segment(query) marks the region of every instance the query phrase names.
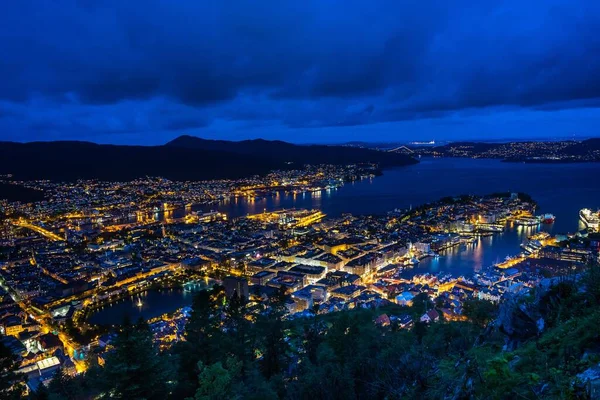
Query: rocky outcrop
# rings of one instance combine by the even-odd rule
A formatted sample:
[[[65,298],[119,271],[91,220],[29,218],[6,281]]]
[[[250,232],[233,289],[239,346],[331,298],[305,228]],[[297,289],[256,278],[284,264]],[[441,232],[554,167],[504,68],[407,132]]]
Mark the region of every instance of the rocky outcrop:
[[[543,328],[544,324],[538,310],[534,307],[520,302],[518,298],[509,298],[501,305],[498,317],[494,326],[507,336],[508,340],[507,345],[507,350],[513,350],[520,343],[530,338],[538,336]]]

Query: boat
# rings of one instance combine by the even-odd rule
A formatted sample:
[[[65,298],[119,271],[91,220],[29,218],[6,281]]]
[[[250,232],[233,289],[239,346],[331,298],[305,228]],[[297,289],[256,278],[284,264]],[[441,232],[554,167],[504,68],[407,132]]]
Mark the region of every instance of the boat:
[[[489,232],[494,232],[498,233],[499,232],[503,232],[504,228],[504,227],[499,225],[485,224],[481,224],[477,227],[480,231]]]
[[[542,223],[546,224],[550,224],[554,223],[555,219],[555,217],[553,214],[547,213],[542,216]]]
[[[540,224],[540,219],[536,217],[523,217],[525,218],[520,218],[515,221],[516,226],[517,225],[524,226],[536,226]]]
[[[536,240],[532,240],[521,244],[521,246],[527,253],[532,254],[536,254],[540,250],[542,246],[540,242]]]
[[[550,235],[549,233],[544,231],[540,231],[528,237],[528,239],[537,241],[549,239]]]

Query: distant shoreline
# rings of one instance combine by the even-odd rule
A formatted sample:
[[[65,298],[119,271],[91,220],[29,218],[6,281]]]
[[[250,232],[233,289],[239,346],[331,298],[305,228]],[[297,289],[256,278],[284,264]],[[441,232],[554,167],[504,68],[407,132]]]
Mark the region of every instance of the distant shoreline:
[[[585,164],[596,163],[600,162],[600,160],[564,160],[542,159],[537,160],[533,159],[514,159],[491,157],[480,157],[458,156],[453,156],[445,155],[441,156],[423,155],[422,158],[431,159],[462,159],[485,160],[496,160],[500,162],[511,163],[539,164]]]

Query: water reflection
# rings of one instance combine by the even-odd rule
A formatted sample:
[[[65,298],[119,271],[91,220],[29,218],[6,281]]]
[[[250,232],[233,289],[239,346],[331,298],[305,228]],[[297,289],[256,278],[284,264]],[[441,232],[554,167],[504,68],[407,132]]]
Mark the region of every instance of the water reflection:
[[[470,274],[521,252],[520,244],[529,236],[541,229],[553,234],[571,232],[582,229],[577,215],[581,208],[600,208],[600,186],[593,177],[600,176],[600,163],[574,164],[533,164],[503,163],[497,160],[447,159],[422,159],[420,164],[385,171],[382,177],[350,182],[333,191],[292,193],[278,192],[258,199],[238,198],[225,199],[217,204],[195,207],[194,211],[208,211],[216,209],[227,214],[230,219],[248,214],[285,208],[319,208],[329,216],[339,216],[343,213],[362,214],[383,214],[396,208],[405,208],[434,201],[445,196],[455,196],[467,193],[480,195],[504,191],[527,192],[539,203],[539,213],[552,212],[557,218],[555,224],[532,227],[509,226],[504,233],[488,237],[480,237],[471,245],[453,248],[443,252],[439,259],[430,258],[422,260],[409,274],[428,272],[447,272],[457,276]],[[175,291],[171,293],[150,292],[142,298],[143,305],[141,309],[136,306],[135,299],[126,299],[108,307],[94,315],[95,323],[119,323],[125,313],[130,313],[134,319],[140,316],[149,318],[191,303],[191,295]],[[171,217],[179,218],[177,209]]]
[[[149,319],[174,311],[180,308],[191,304],[194,293],[178,288],[174,289],[154,290],[145,291],[138,294],[121,299],[111,304],[102,307],[89,317],[89,323],[104,325],[110,325],[122,323],[126,316],[133,322],[140,318]]]

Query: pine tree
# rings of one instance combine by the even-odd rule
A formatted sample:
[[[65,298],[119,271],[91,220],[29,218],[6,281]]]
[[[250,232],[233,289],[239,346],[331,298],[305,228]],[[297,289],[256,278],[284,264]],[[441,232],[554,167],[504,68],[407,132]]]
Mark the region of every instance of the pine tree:
[[[263,355],[261,366],[262,372],[267,379],[271,379],[275,375],[282,373],[285,366],[288,346],[285,341],[283,317],[285,312],[285,302],[287,298],[283,285],[276,297],[270,302],[270,306],[267,313],[261,316],[258,321],[257,328],[261,334],[262,339]]]
[[[24,392],[24,377],[16,373],[18,366],[17,358],[4,343],[0,340],[0,398],[8,400],[21,398]]]
[[[239,383],[238,379],[241,368],[241,363],[233,359],[229,359],[225,367],[219,362],[206,367],[202,362],[198,362],[198,368],[200,372],[198,376],[199,382],[199,386],[196,392],[195,400],[210,400],[237,399],[241,398],[241,390],[242,386]]]
[[[219,286],[215,286],[212,291],[200,291],[195,297],[192,306],[192,313],[186,327],[185,337],[186,341],[189,345],[187,350],[191,350],[196,359],[194,365],[200,360],[205,364],[211,364],[215,362],[219,343],[218,339],[221,332],[221,321],[220,316],[225,300],[225,294],[223,288]]]
[[[29,396],[29,400],[50,400],[50,394],[48,389],[45,385],[41,384],[42,385],[39,385],[36,391],[32,392]]]
[[[54,376],[48,387],[49,397],[50,400],[76,400],[82,398],[83,391],[79,381],[77,379],[65,374],[63,370],[59,369]]]
[[[251,321],[247,318],[246,305],[244,299],[239,296],[232,296],[224,310],[224,324],[226,341],[221,348],[224,353],[234,357],[242,362],[242,375],[245,375],[248,365],[253,359],[253,335],[254,330]]]
[[[106,363],[101,376],[101,390],[110,397],[125,399],[164,399],[168,393],[168,383],[170,379],[170,369],[165,357],[160,354],[153,342],[152,334],[146,322],[141,320],[135,325],[126,322],[115,341],[115,349],[107,357]]]
[[[178,385],[175,396],[182,398],[193,396],[198,385],[198,363],[201,362],[205,365],[211,365],[223,358],[222,348],[224,335],[221,329],[221,313],[225,298],[224,289],[216,284],[213,289],[200,291],[194,297],[191,316],[187,324],[184,336],[186,340],[176,345],[175,352],[179,358]]]

